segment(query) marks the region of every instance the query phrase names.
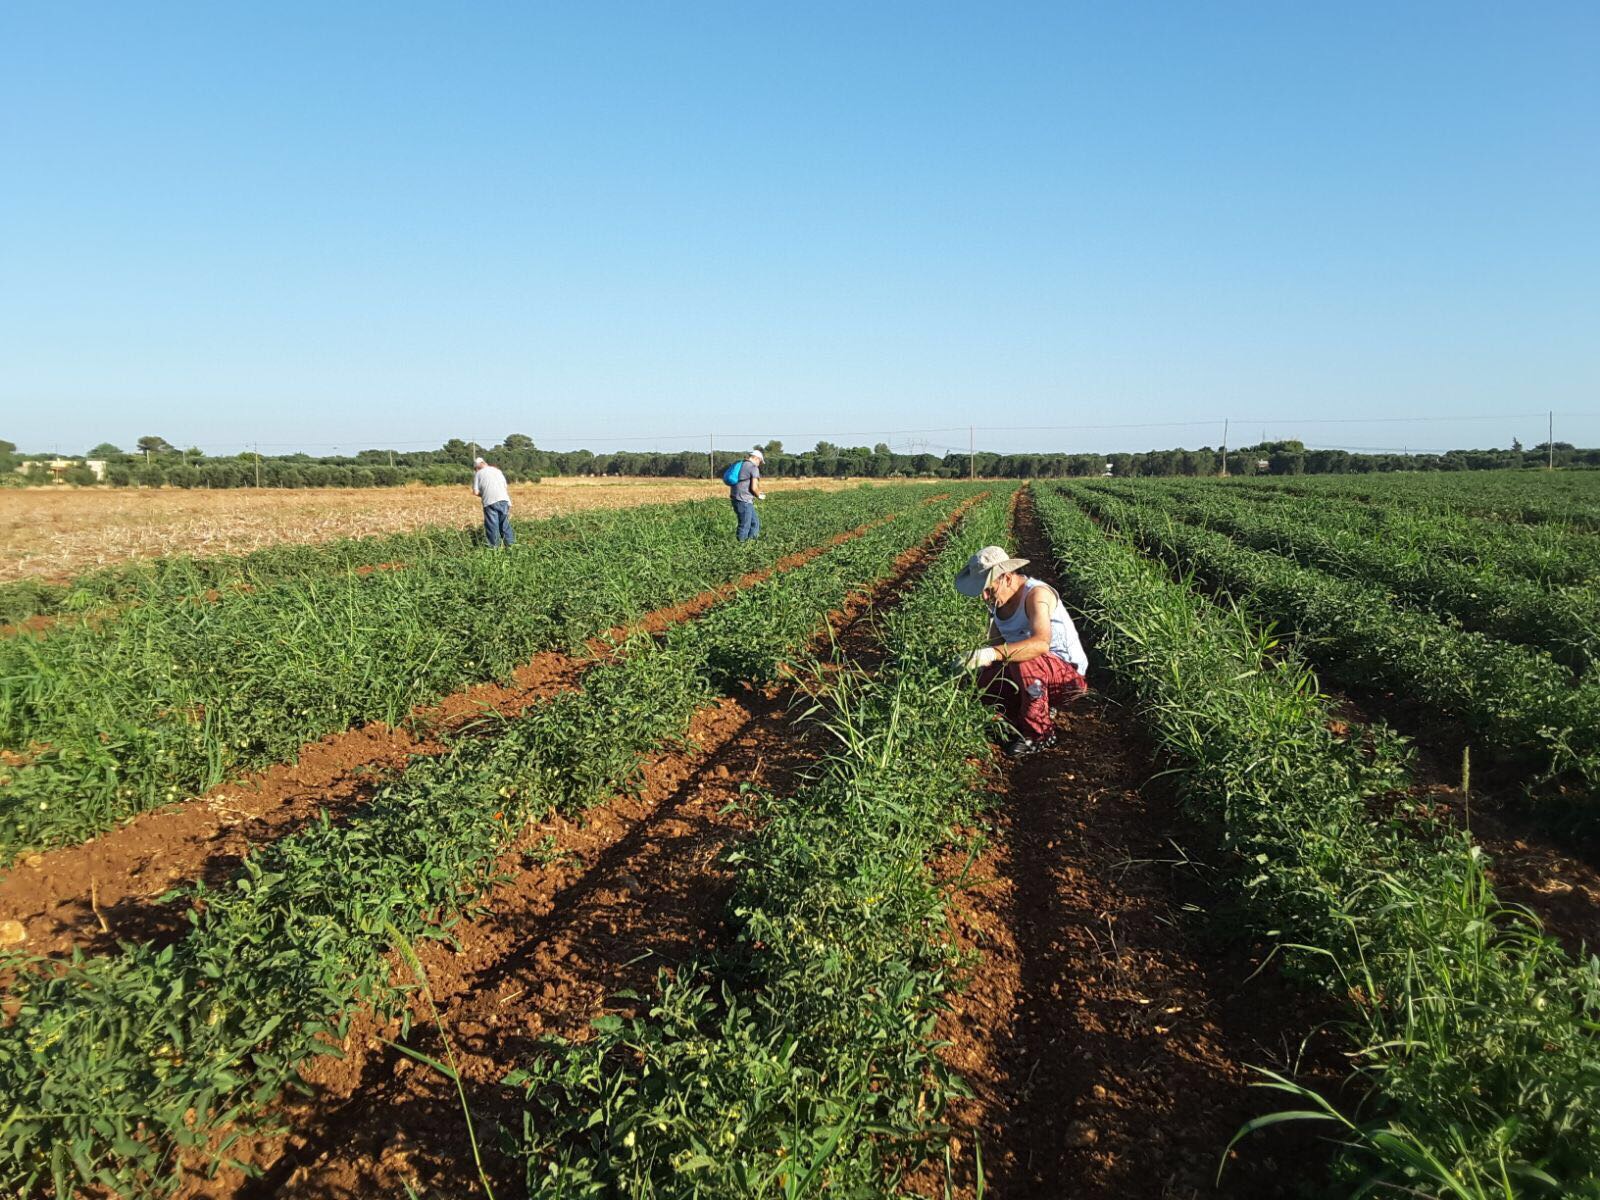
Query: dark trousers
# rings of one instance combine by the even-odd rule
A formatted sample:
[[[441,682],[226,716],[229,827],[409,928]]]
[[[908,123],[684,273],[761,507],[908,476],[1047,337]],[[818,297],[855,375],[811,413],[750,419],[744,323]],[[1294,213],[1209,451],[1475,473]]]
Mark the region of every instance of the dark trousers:
[[[509,501],[500,501],[483,507],[483,513],[485,533],[488,545],[494,548],[503,544],[508,547],[514,544],[514,534],[509,519]]]

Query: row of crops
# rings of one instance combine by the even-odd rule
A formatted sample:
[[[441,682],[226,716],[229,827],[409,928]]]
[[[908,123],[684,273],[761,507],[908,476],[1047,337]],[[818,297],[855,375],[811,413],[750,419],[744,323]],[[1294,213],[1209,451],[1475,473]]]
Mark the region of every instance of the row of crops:
[[[1357,1086],[1331,1102],[1283,1077],[1268,1078],[1289,1096],[1283,1118],[1321,1121],[1351,1146],[1340,1168],[1347,1189],[1425,1196],[1588,1195],[1600,1186],[1600,959],[1574,962],[1524,914],[1497,904],[1482,853],[1462,833],[1419,817],[1384,817],[1382,799],[1404,782],[1408,757],[1396,739],[1353,740],[1341,735],[1304,659],[1279,646],[1246,609],[1207,601],[1140,550],[1169,554],[1187,569],[1245,581],[1230,555],[1255,555],[1211,534],[1151,518],[1126,501],[1070,488],[1088,512],[1054,490],[1036,496],[1066,596],[1096,632],[1094,654],[1160,747],[1188,805],[1213,831],[1258,934],[1279,946],[1285,969],[1342,1003]],[[1263,573],[1250,582],[1286,581],[1267,603],[1299,595],[1292,576]],[[1389,608],[1376,615],[1403,621],[1406,614]],[[1344,619],[1358,620],[1362,606],[1351,604]],[[1332,631],[1317,626],[1307,644]]]
[[[1387,508],[1425,511],[1432,515],[1476,517],[1535,526],[1547,525],[1578,530],[1600,530],[1600,498],[1593,471],[1530,472],[1421,473],[1378,476],[1348,476],[1278,477],[1242,480],[1235,485],[1250,489],[1270,489],[1318,499],[1347,498]]]
[[[258,572],[249,590],[126,606],[99,619],[0,640],[0,749],[10,754],[0,812],[0,864],[28,848],[76,842],[146,808],[197,793],[242,772],[285,760],[309,741],[366,721],[398,723],[415,707],[474,683],[504,678],[540,650],[580,648],[586,639],[860,526],[889,518],[940,493],[928,488],[878,489],[810,496],[793,494],[770,501],[770,536],[734,547],[728,538],[726,506],[705,502],[653,509],[647,519],[614,513],[532,524],[516,550],[494,557],[448,535],[415,535],[406,569],[362,573],[349,565],[360,554],[348,546],[309,551],[325,570]],[[261,556],[276,563],[305,557],[285,549]],[[397,539],[382,539],[376,553],[390,554]],[[157,581],[185,572],[150,568]]]
[[[885,621],[886,664],[872,676],[849,672],[837,679],[813,716],[830,734],[836,750],[806,786],[789,795],[762,795],[756,801],[760,830],[739,849],[739,884],[728,913],[737,945],[712,959],[661,977],[645,1018],[603,1021],[597,1039],[518,1070],[530,1111],[520,1147],[529,1195],[728,1196],[886,1195],[916,1164],[945,1151],[940,1121],[947,1096],[961,1088],[938,1056],[933,1029],[957,961],[944,931],[948,893],[934,878],[928,861],[979,801],[977,764],[986,753],[986,712],[948,675],[948,660],[981,633],[981,616],[948,583],[974,549],[1004,539],[1008,497],[996,496],[969,514],[924,578]]]
[[[1600,593],[1592,585],[1600,575],[1600,538],[1562,535],[1559,561],[1573,573],[1565,583],[1552,580],[1548,559],[1540,552],[1529,553],[1529,540],[1504,531],[1495,539],[1476,537],[1474,556],[1461,556],[1458,545],[1440,536],[1438,523],[1427,519],[1371,521],[1365,514],[1386,510],[1347,511],[1296,497],[1267,505],[1251,502],[1237,489],[1182,484],[1162,487],[1153,501],[1166,513],[1183,522],[1212,528],[1251,548],[1283,554],[1301,563],[1342,577],[1380,584],[1406,603],[1458,621],[1466,628],[1546,652],[1582,675],[1600,653]],[[1098,485],[1098,489],[1131,501],[1144,494],[1125,485]]]
[[[696,712],[732,689],[772,678],[816,636],[824,614],[886,571],[899,551],[928,537],[963,500],[903,489],[883,515],[893,515],[798,567],[750,587],[656,640],[638,636],[585,673],[582,691],[560,694],[483,735],[454,737],[443,756],[417,758],[347,824],[322,823],[256,852],[228,886],[192,888],[193,914],[188,934],[170,945],[128,945],[115,954],[60,963],[9,955],[0,965],[10,979],[9,1021],[0,1032],[0,1090],[11,1108],[0,1129],[0,1180],[20,1191],[93,1184],[119,1195],[161,1194],[177,1180],[184,1157],[221,1156],[294,1078],[301,1062],[336,1045],[356,1012],[373,1011],[409,1022],[409,989],[394,976],[392,950],[403,940],[443,936],[503,866],[501,855],[525,826],[553,811],[574,812],[627,788],[650,751],[684,734]],[[659,527],[635,531],[651,548],[633,564],[642,573],[663,552],[680,567],[697,560],[693,520],[664,545]],[[819,504],[839,525],[859,522],[872,500],[862,497],[847,514]],[[614,604],[584,620],[601,629],[627,615]],[[720,522],[720,556],[730,555]]]
[[[1421,727],[1449,726],[1463,731],[1471,744],[1548,777],[1573,779],[1588,789],[1600,782],[1600,676],[1573,668],[1587,663],[1595,638],[1587,615],[1595,609],[1595,588],[1521,587],[1510,575],[1391,547],[1383,541],[1340,540],[1312,510],[1266,516],[1239,509],[1240,501],[1216,488],[1189,499],[1180,490],[1069,484],[1068,493],[1107,526],[1123,531],[1170,565],[1298,634],[1299,644],[1326,678],[1358,695],[1392,695],[1409,703]]]
[[[334,540],[322,543],[284,543],[246,554],[201,557],[177,556],[127,561],[65,581],[27,578],[0,584],[0,623],[18,623],[32,617],[98,613],[112,606],[175,601],[200,596],[210,591],[235,591],[303,577],[401,563],[425,563],[437,557],[461,555],[482,542],[476,528],[437,527],[399,534]],[[543,536],[571,536],[615,520],[615,512],[586,514],[540,523]]]

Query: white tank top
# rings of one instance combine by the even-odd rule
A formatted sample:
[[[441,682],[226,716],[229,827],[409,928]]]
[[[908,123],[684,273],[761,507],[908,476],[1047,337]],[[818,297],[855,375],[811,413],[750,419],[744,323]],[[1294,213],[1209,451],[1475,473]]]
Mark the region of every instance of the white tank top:
[[[1074,624],[1059,598],[1047,584],[1025,576],[1024,590],[1015,610],[1009,617],[1002,618],[995,607],[991,606],[990,611],[998,632],[1006,643],[1025,641],[1033,636],[1031,622],[1027,610],[1027,595],[1035,588],[1044,588],[1053,601],[1051,615],[1050,652],[1064,661],[1072,663],[1080,673],[1086,675],[1087,660]]]

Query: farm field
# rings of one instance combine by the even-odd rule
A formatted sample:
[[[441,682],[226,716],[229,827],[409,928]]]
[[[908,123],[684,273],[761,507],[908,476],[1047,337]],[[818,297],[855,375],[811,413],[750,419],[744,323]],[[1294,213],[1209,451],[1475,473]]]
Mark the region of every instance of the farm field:
[[[0,1187],[23,1196],[1286,1197],[1323,1194],[1534,1197],[1600,1194],[1600,831],[1593,820],[1600,772],[1599,584],[1580,564],[1600,555],[1600,480],[1569,474],[1512,496],[1505,481],[1359,480],[945,482],[778,492],[763,506],[763,538],[736,546],[721,498],[522,518],[514,551],[493,554],[461,531],[460,513],[360,540],[275,543],[243,556],[168,558],[0,594],[12,630],[0,645]],[[984,640],[985,612],[950,586],[970,553],[1009,545],[1062,594],[1090,650],[1092,692],[1057,715],[1058,743],[1016,763],[996,752],[992,719],[952,661]]]
[[[54,582],[114,563],[173,555],[238,555],[285,543],[317,543],[345,538],[408,532],[435,526],[466,527],[478,520],[467,488],[416,486],[393,488],[259,489],[0,488],[0,582],[34,577]],[[537,483],[511,486],[515,521],[587,511],[701,499],[719,494],[712,480],[554,477]],[[776,485],[773,490],[829,491],[860,486],[854,480],[810,479]]]

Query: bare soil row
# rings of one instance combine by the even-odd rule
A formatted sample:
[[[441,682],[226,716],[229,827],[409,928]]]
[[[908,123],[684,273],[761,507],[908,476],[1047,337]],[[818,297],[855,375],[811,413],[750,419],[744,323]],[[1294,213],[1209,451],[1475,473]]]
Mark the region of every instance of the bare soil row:
[[[954,855],[939,865],[951,885],[956,939],[973,963],[970,978],[939,1025],[947,1059],[973,1087],[974,1097],[957,1105],[952,1149],[957,1197],[977,1197],[980,1155],[988,1193],[1006,1197],[1289,1197],[1326,1162],[1326,1152],[1300,1138],[1247,1142],[1230,1156],[1220,1186],[1215,1183],[1224,1148],[1240,1125],[1274,1106],[1251,1083],[1250,1065],[1314,1064],[1329,1048],[1307,1038],[1319,1019],[1262,964],[1267,948],[1232,945],[1211,927],[1212,911],[1224,906],[1204,865],[1183,847],[1195,834],[1155,778],[1160,768],[1124,710],[1102,693],[1093,691],[1056,717],[1057,744],[1000,770],[994,784],[1002,796],[976,858]],[[1049,553],[1024,496],[1014,522],[1018,553],[1032,561],[1028,573],[1053,584]],[[924,1171],[914,1191],[942,1195],[943,1181]]]

